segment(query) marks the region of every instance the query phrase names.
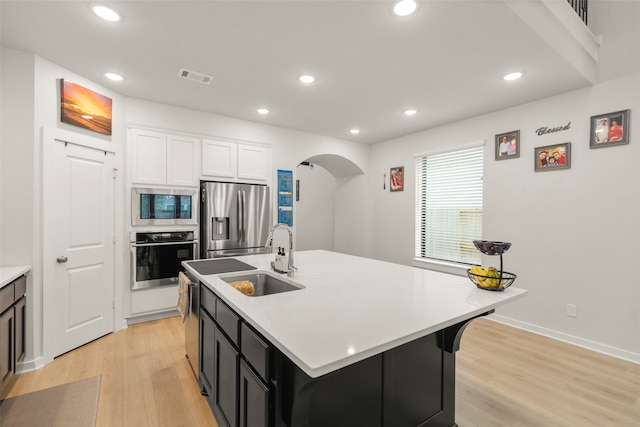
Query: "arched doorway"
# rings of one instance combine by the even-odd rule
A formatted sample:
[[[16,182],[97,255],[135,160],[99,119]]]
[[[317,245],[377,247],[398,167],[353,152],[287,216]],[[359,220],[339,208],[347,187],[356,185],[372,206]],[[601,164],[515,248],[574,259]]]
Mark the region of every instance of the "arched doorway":
[[[296,178],[299,184],[299,197],[296,201],[296,250],[303,250],[321,249],[349,253],[355,252],[345,241],[354,239],[350,236],[346,236],[339,230],[344,230],[353,220],[352,215],[357,215],[356,210],[349,203],[357,201],[357,196],[362,194],[361,186],[364,182],[353,185],[355,177],[364,177],[363,170],[350,160],[336,154],[323,154],[310,157],[299,164],[296,171]]]

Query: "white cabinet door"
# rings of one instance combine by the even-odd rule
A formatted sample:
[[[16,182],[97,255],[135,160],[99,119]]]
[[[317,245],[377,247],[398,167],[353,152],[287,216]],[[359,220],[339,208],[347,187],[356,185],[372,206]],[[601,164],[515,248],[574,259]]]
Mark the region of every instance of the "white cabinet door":
[[[202,139],[202,175],[217,177],[221,177],[236,178],[237,174],[238,148],[236,143],[209,139]]]
[[[195,186],[199,185],[198,162],[197,162],[199,151],[198,139],[189,137],[170,135],[167,141],[167,184],[171,185],[190,186]]]
[[[130,144],[131,164],[131,180],[134,183],[147,184],[166,184],[167,178],[167,138],[165,134],[158,132],[137,129],[133,129],[130,134],[131,136]]]
[[[242,179],[259,180],[267,180],[270,167],[271,150],[262,146],[239,144],[238,147],[238,178]]]

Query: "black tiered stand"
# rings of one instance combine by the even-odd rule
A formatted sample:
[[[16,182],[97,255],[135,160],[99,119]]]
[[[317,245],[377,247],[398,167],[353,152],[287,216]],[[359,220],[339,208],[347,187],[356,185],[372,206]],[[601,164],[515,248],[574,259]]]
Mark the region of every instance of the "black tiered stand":
[[[482,289],[497,290],[502,290],[511,285],[516,278],[515,274],[503,271],[503,261],[502,254],[510,248],[512,244],[508,242],[491,241],[483,240],[474,240],[473,243],[478,250],[484,254],[489,255],[499,255],[500,259],[500,276],[498,282],[503,284],[503,288],[484,288]],[[477,284],[476,280],[474,280],[473,273],[468,273],[470,278]]]

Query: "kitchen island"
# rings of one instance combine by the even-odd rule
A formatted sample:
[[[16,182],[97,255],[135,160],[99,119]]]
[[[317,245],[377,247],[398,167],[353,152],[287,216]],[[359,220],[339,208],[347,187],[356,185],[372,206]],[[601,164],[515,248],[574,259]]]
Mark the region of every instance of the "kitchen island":
[[[477,289],[468,278],[321,250],[295,252],[295,264],[298,270],[291,279],[303,289],[257,297],[246,296],[232,287],[218,275],[200,275],[187,262],[183,263],[189,273],[199,279],[205,292],[211,291],[218,304],[211,314],[212,328],[201,325],[201,339],[206,339],[210,328],[229,341],[235,352],[237,377],[246,379],[242,372],[261,373],[261,387],[265,392],[256,400],[266,412],[258,425],[273,426],[381,426],[454,425],[455,381],[455,355],[464,327],[473,319],[491,312],[497,307],[526,295],[527,291],[511,287],[500,293]],[[210,403],[220,425],[245,425],[248,416],[246,405],[256,395],[243,387],[240,379],[235,406],[226,404],[226,412],[217,401],[220,395]],[[248,369],[243,363],[252,367],[252,340],[245,344],[244,335],[255,337],[264,345],[266,357],[265,369]],[[237,257],[240,261],[269,272],[274,254]],[[230,334],[226,332],[227,312],[237,315],[238,325]],[[224,353],[216,340],[212,358],[224,358]],[[218,365],[209,376],[215,384],[222,375]],[[205,354],[201,359],[204,370],[208,359]],[[243,343],[250,352],[245,358]],[[223,315],[216,319],[219,306]]]

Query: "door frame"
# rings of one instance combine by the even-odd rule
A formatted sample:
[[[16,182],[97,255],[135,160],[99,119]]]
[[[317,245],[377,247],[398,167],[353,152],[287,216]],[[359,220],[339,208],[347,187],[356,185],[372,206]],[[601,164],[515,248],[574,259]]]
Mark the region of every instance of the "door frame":
[[[45,231],[44,227],[45,215],[44,197],[45,199],[44,182],[49,172],[47,160],[50,149],[48,144],[52,144],[65,142],[98,150],[113,153],[115,173],[113,199],[114,242],[113,247],[113,297],[114,305],[112,333],[126,327],[123,311],[123,286],[124,280],[123,265],[124,241],[123,218],[124,185],[122,171],[122,146],[91,135],[78,133],[42,125],[41,132],[41,178],[40,211],[41,215],[40,224],[42,232],[41,237],[41,252],[38,258],[42,277],[42,316],[41,320],[42,342],[42,358],[35,368],[43,366],[53,361],[55,354],[56,324],[55,320],[57,312],[56,300],[53,287],[48,285],[47,277],[51,277],[52,273],[49,267],[45,268],[44,258],[47,253],[47,247],[44,239]],[[31,311],[37,311],[37,302],[35,307]]]

